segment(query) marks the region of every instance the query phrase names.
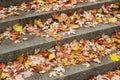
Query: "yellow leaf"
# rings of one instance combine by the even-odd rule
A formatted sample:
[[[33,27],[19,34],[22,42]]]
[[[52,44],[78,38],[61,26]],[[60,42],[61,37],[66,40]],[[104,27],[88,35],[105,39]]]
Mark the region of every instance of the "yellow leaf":
[[[14,14],[14,12],[10,12],[8,15],[10,16]]]
[[[100,50],[104,50],[104,48],[100,45],[97,43],[95,43],[96,47]]]
[[[120,39],[117,39],[117,43],[120,43]]]
[[[103,22],[102,18],[100,17],[96,17],[96,20],[101,23],[102,22]]]
[[[75,24],[70,24],[70,26],[77,29],[78,28],[80,28],[80,26]]]
[[[3,34],[0,34],[0,39],[4,38],[3,37]]]
[[[65,60],[64,62],[64,66],[65,64],[66,66],[71,64],[70,63],[68,60]]]
[[[3,79],[7,77],[11,77],[10,76],[8,73],[3,72],[2,71],[1,76],[0,78],[4,78]]]
[[[76,59],[80,62],[84,61],[84,59],[79,57],[79,58]]]
[[[51,60],[55,58],[55,54],[50,54],[49,56],[49,60]]]
[[[27,70],[32,64],[32,61],[28,60],[24,63],[24,64]]]
[[[18,23],[14,25],[13,28],[14,30],[18,32],[22,32],[23,30],[23,26],[22,26]]]
[[[116,14],[115,16],[120,19],[120,14]]]
[[[53,25],[50,25],[50,29],[53,30],[54,29]]]
[[[41,36],[41,33],[37,33],[36,36],[39,36],[37,37]]]
[[[79,48],[79,43],[77,41],[73,41],[71,44],[71,46],[72,50],[76,51],[79,50],[80,46]]]
[[[108,21],[112,23],[115,23],[117,20],[117,18],[116,18],[112,17],[114,18],[109,18]]]
[[[37,24],[37,19],[34,19],[34,24]]]
[[[120,60],[120,56],[119,56],[115,53],[111,54],[110,55],[111,60],[115,61],[119,61]]]
[[[115,38],[111,38],[112,43],[113,42],[116,42],[118,40]]]

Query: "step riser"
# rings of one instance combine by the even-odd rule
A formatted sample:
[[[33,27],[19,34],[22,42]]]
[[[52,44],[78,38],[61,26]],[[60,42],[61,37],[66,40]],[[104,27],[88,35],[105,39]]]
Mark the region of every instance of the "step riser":
[[[28,47],[23,47],[27,45],[24,44],[23,42],[24,45],[20,47],[22,47],[23,48],[17,48],[17,45],[16,48],[15,47],[16,50],[5,52],[2,53],[1,51],[0,62],[14,61],[12,60],[14,60],[16,55],[28,52],[30,54],[32,54],[34,51],[36,49],[41,48],[39,49],[45,48],[49,48],[55,45],[56,41],[51,39],[46,39],[49,40],[44,42],[45,39],[40,38],[42,39],[40,42],[40,40],[36,40],[36,42],[32,44],[34,44],[36,45],[30,46],[29,46],[30,45],[33,43],[29,41],[29,45],[28,46]],[[91,28],[89,29],[87,30],[88,29],[85,30],[81,30],[81,29],[74,35],[69,36],[69,35],[65,37],[59,41],[60,43],[61,44],[68,43],[75,39],[77,40],[84,39],[88,39],[101,36],[102,34],[106,34],[109,35],[116,31],[117,30],[119,30],[120,28],[119,26],[113,26],[115,27],[107,28],[99,29],[99,28],[98,26],[96,30],[90,30],[91,29],[93,29],[95,28]],[[0,48],[2,50],[5,48]],[[43,39],[43,42],[44,43],[39,43],[42,42]]]
[[[36,19],[41,18],[43,21],[51,17],[51,13],[52,15],[54,12],[54,11],[45,12],[41,13],[36,13],[31,11],[31,12],[26,13],[21,15],[17,17],[10,17],[3,20],[0,20],[0,24],[1,28],[0,26],[0,32],[1,32],[5,31],[7,27],[11,26],[17,23],[21,23],[19,24],[24,25],[29,22],[33,23],[33,20]],[[87,10],[93,9],[94,8],[98,8],[105,4],[105,2],[105,1],[100,1],[102,2],[91,3],[87,3],[78,5],[74,8],[68,9],[57,11],[55,11],[55,13],[58,13],[58,14],[62,13],[66,13],[70,11],[74,11],[73,12],[80,9]],[[108,3],[113,3],[117,1],[118,0],[110,0],[106,1]]]

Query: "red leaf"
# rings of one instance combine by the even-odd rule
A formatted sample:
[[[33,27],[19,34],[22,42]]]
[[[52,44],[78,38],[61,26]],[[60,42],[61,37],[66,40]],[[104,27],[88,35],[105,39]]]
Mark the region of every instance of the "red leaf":
[[[4,63],[0,63],[0,69],[1,69],[5,68],[5,64]]]
[[[3,10],[3,8],[4,7],[0,6],[0,10]]]
[[[120,25],[120,21],[117,21],[116,24],[119,25]]]
[[[57,13],[53,13],[52,16],[54,19],[59,16],[58,15]]]
[[[106,3],[105,6],[105,7],[108,11],[110,8],[110,4]]]

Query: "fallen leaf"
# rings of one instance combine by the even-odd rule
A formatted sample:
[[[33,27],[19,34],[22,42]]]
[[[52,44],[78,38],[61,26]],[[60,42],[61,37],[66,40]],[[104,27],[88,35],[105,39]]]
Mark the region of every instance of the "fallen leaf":
[[[120,60],[120,56],[115,53],[111,54],[110,55],[111,60],[115,61],[119,61]]]
[[[0,63],[0,69],[3,68],[1,69],[5,68],[5,64],[4,63]]]
[[[120,25],[120,21],[117,21],[116,24],[119,25]]]
[[[15,80],[26,80],[21,76],[23,75],[19,74],[15,76]]]
[[[21,73],[25,79],[26,78],[31,77],[33,74],[33,72],[28,70],[26,71],[25,71]]]
[[[22,26],[18,23],[14,25],[13,28],[14,30],[18,32],[22,32],[23,30],[23,26]]]
[[[25,60],[23,55],[18,55],[20,56],[17,56],[16,60],[17,60],[21,63],[23,63]]]
[[[80,46],[79,48],[79,44],[76,40],[72,42],[71,41],[71,46],[72,50],[76,51],[79,50]]]
[[[10,75],[8,73],[4,72],[2,72],[0,78],[6,79],[4,78],[10,77]]]
[[[108,22],[115,23],[117,22],[117,18],[113,17],[114,18],[110,18],[109,17]]]
[[[55,58],[55,53],[54,55],[53,53],[49,55],[49,60],[51,60]]]
[[[28,60],[24,63],[24,65],[26,69],[30,68],[31,64],[32,66],[32,61]]]
[[[81,65],[85,65],[86,67],[90,67],[90,64],[87,62],[86,62]]]
[[[57,13],[53,13],[52,16],[55,20],[58,16],[58,14]]]
[[[65,66],[70,65],[70,62],[67,60],[65,60],[64,63]]]

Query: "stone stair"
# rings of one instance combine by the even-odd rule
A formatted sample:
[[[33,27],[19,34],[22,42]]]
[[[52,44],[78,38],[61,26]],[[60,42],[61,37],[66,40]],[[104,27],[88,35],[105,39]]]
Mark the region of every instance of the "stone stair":
[[[102,63],[100,64],[96,64],[98,63],[90,62],[91,66],[87,68],[80,64],[79,64],[75,66],[67,66],[70,67],[66,70],[65,75],[64,75],[60,77],[54,77],[50,78],[48,75],[48,73],[42,74],[35,73],[32,77],[25,79],[28,80],[86,80],[92,75],[96,75],[110,70],[114,70],[116,67],[120,66],[120,61],[116,62],[111,61],[109,57],[107,56],[102,59]],[[13,61],[17,55],[28,52],[28,53],[32,54],[33,53],[35,49],[42,48],[49,48],[55,45],[56,43],[56,39],[52,38],[47,38],[37,37],[33,35],[31,36],[26,34],[25,36],[29,39],[27,41],[23,41],[20,43],[15,44],[15,43],[7,39],[4,39],[2,43],[0,45],[0,62],[4,62]],[[60,14],[61,13],[66,13],[71,10],[71,11],[75,11],[79,9],[87,10],[95,8],[98,8],[104,4],[109,3],[114,3],[118,1],[119,0],[100,0],[94,3],[83,3],[77,4],[77,6],[75,8],[65,9],[57,11],[52,11],[40,13],[37,13],[33,11],[28,12],[24,12],[24,11],[18,16],[11,16],[2,20],[0,20],[0,32],[6,31],[5,30],[5,29],[17,23],[20,23],[21,25],[25,25],[25,23],[30,22],[34,22],[32,21],[36,18],[46,19],[52,16],[51,15],[51,14],[56,13]],[[77,33],[75,34],[67,35],[63,36],[63,38],[59,40],[60,44],[67,43],[75,39],[77,40],[84,39],[88,39],[101,36],[103,34],[107,34],[109,35],[116,31],[120,29],[120,26],[115,24],[110,23],[108,24],[99,24],[92,28],[81,28],[75,31]],[[30,1],[33,1],[31,0],[5,0],[0,0],[0,5],[7,7],[11,5],[15,5],[19,3]]]

